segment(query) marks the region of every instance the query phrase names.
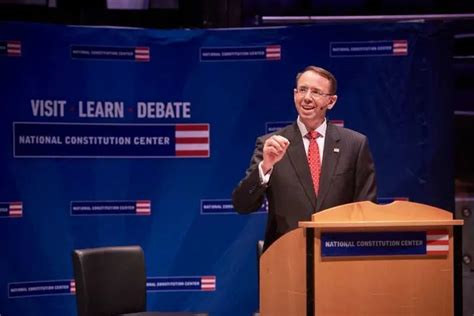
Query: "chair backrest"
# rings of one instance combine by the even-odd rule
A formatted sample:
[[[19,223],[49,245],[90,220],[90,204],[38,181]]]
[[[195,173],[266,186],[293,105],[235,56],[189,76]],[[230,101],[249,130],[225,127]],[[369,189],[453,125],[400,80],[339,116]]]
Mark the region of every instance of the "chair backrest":
[[[146,311],[146,278],[144,258],[144,254],[142,248],[138,246],[125,246],[123,247],[109,247],[74,250],[72,254],[75,280],[76,284],[76,296],[78,316],[106,316]]]

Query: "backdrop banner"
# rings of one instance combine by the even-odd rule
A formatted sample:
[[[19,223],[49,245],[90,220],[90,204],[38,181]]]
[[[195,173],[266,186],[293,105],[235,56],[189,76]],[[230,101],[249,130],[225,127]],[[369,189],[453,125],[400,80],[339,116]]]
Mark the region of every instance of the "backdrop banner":
[[[296,120],[293,96],[296,74],[309,64],[328,68],[339,79],[338,102],[328,116],[332,122],[368,135],[376,166],[380,204],[402,199],[427,204],[453,210],[452,132],[450,38],[440,25],[428,23],[328,24],[250,29],[174,30],[67,26],[4,22],[0,27],[0,315],[74,315],[76,308],[71,253],[76,248],[138,244],[143,247],[146,257],[148,310],[201,311],[216,315],[252,315],[258,308],[256,241],[263,238],[267,214],[267,205],[251,215],[238,215],[231,204],[231,192],[245,173],[258,136],[277,129]]]

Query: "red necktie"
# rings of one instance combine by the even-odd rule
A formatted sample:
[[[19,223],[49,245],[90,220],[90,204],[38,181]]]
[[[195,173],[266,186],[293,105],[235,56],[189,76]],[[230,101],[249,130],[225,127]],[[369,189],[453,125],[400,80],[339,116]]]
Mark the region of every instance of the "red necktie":
[[[318,144],[317,144],[316,140],[320,135],[317,131],[312,131],[305,135],[308,139],[309,137],[308,160],[309,166],[316,195],[318,195],[321,166],[319,150]]]

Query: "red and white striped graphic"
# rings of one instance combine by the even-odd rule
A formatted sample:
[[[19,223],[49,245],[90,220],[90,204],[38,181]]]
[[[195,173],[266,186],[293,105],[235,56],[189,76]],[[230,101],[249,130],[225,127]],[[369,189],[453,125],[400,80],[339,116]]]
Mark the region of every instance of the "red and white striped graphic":
[[[22,202],[10,202],[9,209],[9,216],[12,217],[22,217],[23,213],[23,209]]]
[[[215,291],[216,289],[216,277],[214,276],[202,276],[201,279],[201,290],[204,291]]]
[[[393,43],[393,55],[407,55],[408,53],[408,44],[407,40],[394,40]]]
[[[341,127],[344,127],[344,120],[330,120],[329,122],[334,125]]]
[[[427,238],[426,251],[427,255],[447,255],[449,252],[449,235],[447,230],[433,230],[426,232],[426,240]]]
[[[70,293],[75,294],[76,292],[76,287],[75,280],[71,280],[70,283]]]
[[[149,200],[140,200],[136,201],[136,214],[139,215],[150,215],[151,213],[151,201]]]
[[[8,41],[7,44],[7,55],[10,56],[21,56],[21,42],[19,41]]]
[[[177,124],[175,133],[176,141],[175,148],[177,157],[210,157],[210,129],[209,124]]]
[[[150,61],[150,48],[148,47],[136,47],[135,50],[135,60],[140,61],[146,62]]]
[[[266,59],[273,60],[280,60],[281,58],[281,46],[279,45],[273,45],[271,46],[267,46],[266,49]]]

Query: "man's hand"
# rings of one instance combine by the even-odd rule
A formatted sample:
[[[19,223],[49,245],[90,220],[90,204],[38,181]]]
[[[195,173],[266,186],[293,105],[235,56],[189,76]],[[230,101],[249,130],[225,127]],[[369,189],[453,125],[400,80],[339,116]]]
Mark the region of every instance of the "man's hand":
[[[285,137],[278,135],[273,135],[266,140],[263,147],[263,152],[262,171],[266,174],[269,170],[273,168],[274,165],[282,159],[289,145],[289,141]]]

